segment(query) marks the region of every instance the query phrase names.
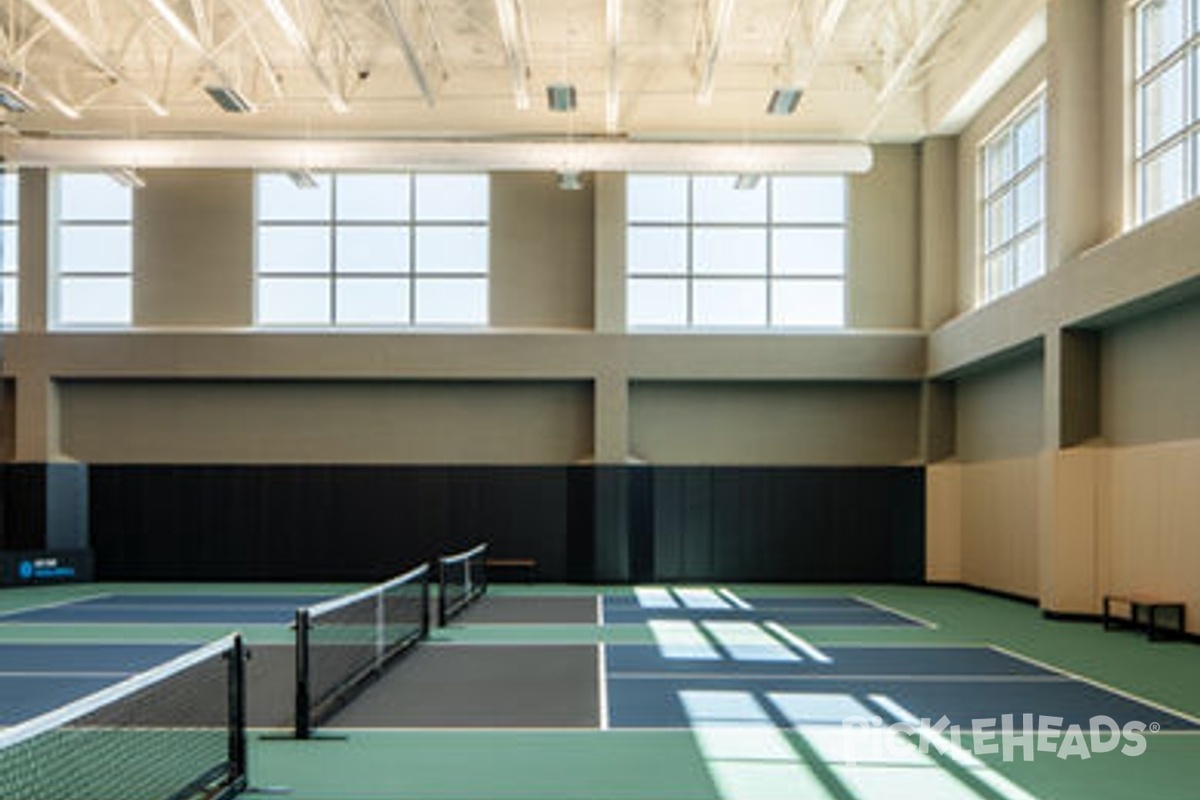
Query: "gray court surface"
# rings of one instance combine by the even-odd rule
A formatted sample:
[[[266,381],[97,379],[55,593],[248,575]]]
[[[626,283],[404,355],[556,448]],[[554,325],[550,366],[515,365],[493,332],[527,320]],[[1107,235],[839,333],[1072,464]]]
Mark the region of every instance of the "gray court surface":
[[[498,596],[489,594],[486,599],[471,606],[452,621],[471,624],[596,624],[598,619],[596,597],[544,597]]]
[[[428,644],[408,654],[322,727],[332,728],[596,728],[599,722],[598,648],[572,645],[535,646]]]

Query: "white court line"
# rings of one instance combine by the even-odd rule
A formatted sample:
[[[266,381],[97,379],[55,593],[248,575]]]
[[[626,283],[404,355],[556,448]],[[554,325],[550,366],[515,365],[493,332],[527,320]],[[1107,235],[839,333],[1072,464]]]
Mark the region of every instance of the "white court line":
[[[763,626],[779,638],[798,650],[815,662],[823,664],[833,664],[833,659],[806,640],[794,634],[778,623],[774,622],[766,622]]]
[[[99,593],[101,594],[90,595],[39,604],[32,605],[0,612],[0,619],[25,613],[67,606],[116,596],[114,593]]]
[[[0,671],[0,679],[11,678],[112,678],[124,678],[136,674],[136,671],[124,671]]]
[[[753,606],[738,596],[728,588],[722,587],[717,590],[719,595],[735,607],[742,610],[752,610]]]
[[[678,604],[667,589],[659,587],[635,587],[634,592],[640,607],[658,609],[677,608]]]
[[[852,598],[871,606],[879,610],[885,611],[919,624],[929,629],[938,629],[938,624],[926,619],[900,610],[886,604],[880,603],[860,595],[851,595]]]
[[[989,648],[1026,663],[1106,691],[1123,698],[1172,715],[1189,723],[1200,726],[1200,718],[1174,708],[1117,688],[1099,681],[1044,662],[997,645],[988,645]]]
[[[596,599],[596,615],[597,625],[601,627],[605,626],[604,597],[603,595],[598,595]]]
[[[608,730],[610,725],[609,702],[607,684],[607,669],[605,645],[601,643],[597,643],[597,652],[598,692],[598,716],[600,730]]]

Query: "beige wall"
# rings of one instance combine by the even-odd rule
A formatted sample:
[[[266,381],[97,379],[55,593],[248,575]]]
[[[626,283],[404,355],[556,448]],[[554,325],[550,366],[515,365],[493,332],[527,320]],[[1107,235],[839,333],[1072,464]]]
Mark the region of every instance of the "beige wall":
[[[962,466],[955,463],[928,464],[926,471],[926,579],[932,582],[957,583],[962,581],[962,539],[963,519]]]
[[[134,324],[145,326],[244,326],[253,324],[254,202],[253,174],[243,170],[155,170],[143,188],[134,193]]]
[[[918,308],[918,281],[920,230],[920,165],[918,148],[908,145],[879,145],[874,148],[874,166],[868,173],[851,177],[849,184],[849,211],[847,297],[847,324],[854,328],[916,328],[920,326]]]
[[[1200,515],[1200,438],[1172,442],[1114,448],[1109,451],[1109,472],[1103,485],[1101,512],[1100,570],[1102,590],[1116,592],[1141,591],[1176,597],[1187,603],[1188,631],[1200,633],[1200,537],[1197,533],[1197,521]]]
[[[962,466],[961,485],[961,569],[963,581],[969,584],[1030,598],[1038,598],[1039,460],[1037,456],[1022,457],[966,464]]]
[[[593,319],[594,203],[594,180],[588,180],[582,190],[566,191],[558,188],[555,175],[539,173],[493,173],[491,177],[490,219],[490,319],[493,327],[542,327],[591,328]]]
[[[1042,450],[1043,433],[1042,358],[1038,355],[1024,356],[1000,363],[983,372],[959,379],[956,391],[956,441],[958,458],[963,461],[986,461],[1032,455]]]
[[[1200,299],[1160,309],[1154,313],[1105,330],[1101,339],[1101,433],[1111,444],[1124,445],[1200,438]]]
[[[591,389],[586,383],[382,382],[69,381],[60,384],[63,448],[68,456],[89,463],[258,463],[287,462],[338,463],[416,463],[561,464],[583,459],[591,452]]]
[[[736,383],[669,383],[637,382],[630,391],[632,451],[636,457],[657,464],[763,464],[767,465],[896,464],[916,459],[920,386],[913,384],[785,383],[752,385]]]

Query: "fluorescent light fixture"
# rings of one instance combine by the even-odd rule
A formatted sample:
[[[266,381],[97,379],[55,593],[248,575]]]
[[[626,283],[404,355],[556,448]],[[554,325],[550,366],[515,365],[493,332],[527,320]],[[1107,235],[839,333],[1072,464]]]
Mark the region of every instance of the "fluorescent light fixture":
[[[37,105],[15,87],[6,83],[0,83],[0,107],[8,111],[18,113],[25,113],[36,109]]]
[[[767,113],[775,115],[789,115],[794,114],[804,91],[798,87],[781,87],[773,91],[767,106]]]
[[[255,109],[251,102],[237,90],[231,87],[218,85],[209,85],[204,87],[204,90],[221,109],[229,113],[253,113]]]
[[[137,189],[142,188],[146,185],[144,179],[132,168],[125,167],[121,168],[116,168],[107,170],[107,175],[115,182],[124,187],[132,189]]]
[[[756,189],[763,177],[761,173],[742,173],[736,177],[734,186],[736,190],[742,190],[747,191]]]
[[[559,112],[575,111],[577,98],[575,86],[571,84],[552,84],[547,86],[547,99],[549,110]]]
[[[567,170],[558,172],[558,177],[557,184],[559,189],[571,191],[581,190],[584,186],[581,172],[573,170]]]
[[[318,184],[314,174],[308,169],[292,170],[286,173],[297,189],[313,189],[317,188]]]

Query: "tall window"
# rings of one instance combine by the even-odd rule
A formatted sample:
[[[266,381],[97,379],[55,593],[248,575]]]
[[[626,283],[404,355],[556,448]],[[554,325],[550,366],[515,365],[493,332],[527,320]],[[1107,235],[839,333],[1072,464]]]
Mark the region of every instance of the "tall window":
[[[475,325],[487,323],[488,225],[489,215],[488,176],[461,174],[346,173],[316,173],[308,182],[283,174],[260,174],[257,179],[257,322],[262,325],[370,326],[409,325]]]
[[[750,188],[738,188],[733,176],[630,175],[627,182],[628,323],[631,327],[838,326],[844,324],[844,284],[846,228],[846,190],[843,176],[780,176],[761,179]]]
[[[1200,99],[1196,96],[1200,83],[1200,0],[1145,0],[1136,7],[1135,43],[1136,71],[1136,154],[1135,159],[1137,210],[1139,220],[1148,220],[1180,205],[1200,193],[1200,180],[1197,173],[1200,156]]]
[[[18,172],[0,172],[0,326],[11,328],[16,326],[18,309],[18,277],[19,255],[18,249],[19,213]]]
[[[1045,162],[1044,153],[1045,105],[1044,92],[1040,94],[1019,110],[1013,120],[999,129],[984,143],[980,153],[982,243],[981,252],[980,295],[984,302],[1004,294],[1043,274],[1045,267]]]
[[[56,238],[54,256],[57,291],[55,320],[62,325],[129,325],[132,320],[132,189],[119,183],[106,173],[58,173],[54,192],[55,202]]]

